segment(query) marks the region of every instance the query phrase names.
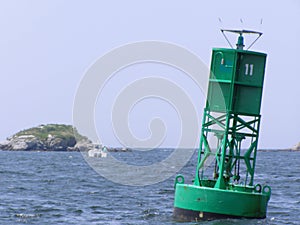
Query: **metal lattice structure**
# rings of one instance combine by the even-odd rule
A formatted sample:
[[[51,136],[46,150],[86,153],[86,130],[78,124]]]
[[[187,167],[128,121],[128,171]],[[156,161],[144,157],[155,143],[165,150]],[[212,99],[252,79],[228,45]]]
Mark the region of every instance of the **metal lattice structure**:
[[[219,113],[214,116],[212,112],[205,109],[204,114],[204,121],[202,125],[202,129],[200,141],[200,148],[198,158],[198,163],[195,184],[201,186],[201,180],[207,179],[203,175],[203,170],[205,170],[205,163],[210,157],[214,157],[215,163],[212,179],[216,181],[215,187],[218,188],[225,189],[228,185],[230,180],[236,183],[239,183],[241,176],[241,164],[245,164],[246,172],[243,183],[252,186],[254,181],[254,176],[259,130],[260,120],[260,116],[243,116],[233,113]],[[211,149],[208,138],[214,135],[218,140],[218,145],[215,149]],[[247,149],[242,149],[242,142],[248,140],[247,144],[249,144]],[[224,176],[220,176],[221,173]]]

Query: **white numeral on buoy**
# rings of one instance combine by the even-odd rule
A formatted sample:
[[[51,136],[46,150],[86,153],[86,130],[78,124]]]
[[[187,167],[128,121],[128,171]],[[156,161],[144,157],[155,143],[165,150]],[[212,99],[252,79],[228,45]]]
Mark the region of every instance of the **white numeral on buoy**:
[[[252,64],[250,64],[250,76],[254,75],[253,74],[253,69],[254,65]]]
[[[249,64],[245,64],[245,75],[248,75],[248,72]]]
[[[252,76],[253,74],[254,65],[252,64],[248,65],[250,64],[245,64],[245,75],[249,75]]]

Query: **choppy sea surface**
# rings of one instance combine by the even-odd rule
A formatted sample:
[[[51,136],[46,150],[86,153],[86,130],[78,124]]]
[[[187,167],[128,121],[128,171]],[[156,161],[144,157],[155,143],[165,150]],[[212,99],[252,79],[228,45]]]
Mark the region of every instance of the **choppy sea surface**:
[[[86,162],[81,154],[77,152],[18,152],[0,151],[0,224],[139,224],[215,224],[299,224],[300,200],[300,152],[272,150],[268,151],[259,151],[257,157],[255,183],[267,184],[272,187],[272,195],[270,200],[266,219],[230,219],[200,222],[181,223],[174,221],[172,217],[174,194],[174,181],[175,175],[163,182],[147,186],[134,187],[117,184],[110,181],[97,174]],[[159,149],[150,156],[141,152],[113,153],[117,158],[139,163],[143,161],[147,164],[158,162],[172,152],[172,149]],[[196,164],[196,157],[195,155],[180,172],[186,177],[186,183],[190,182],[193,177]]]

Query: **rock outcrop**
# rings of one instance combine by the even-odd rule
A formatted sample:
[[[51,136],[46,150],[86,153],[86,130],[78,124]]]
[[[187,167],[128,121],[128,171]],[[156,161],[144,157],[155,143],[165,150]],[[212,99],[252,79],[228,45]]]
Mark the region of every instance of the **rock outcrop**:
[[[299,151],[300,151],[300,141],[299,143],[292,147],[292,150]]]
[[[80,151],[87,150],[91,149],[92,142],[87,138],[81,135],[69,125],[55,124],[51,124],[47,125],[40,125],[40,126],[21,131],[8,138],[5,142],[0,143],[0,149],[5,150],[20,151],[18,150],[29,151],[35,150],[54,151]]]
[[[0,143],[0,148],[6,150],[16,150],[14,151],[22,150],[39,149],[43,149],[43,144],[38,138],[33,135],[21,135],[19,136],[11,137],[7,139],[7,141],[1,144]]]

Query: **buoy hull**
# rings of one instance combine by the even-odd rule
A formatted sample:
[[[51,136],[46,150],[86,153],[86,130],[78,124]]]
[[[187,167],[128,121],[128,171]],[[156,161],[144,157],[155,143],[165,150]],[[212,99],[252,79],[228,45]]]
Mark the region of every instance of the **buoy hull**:
[[[227,190],[184,184],[180,184],[176,184],[174,207],[174,219],[178,221],[190,221],[209,220],[225,218],[266,218],[267,205],[270,198],[270,193],[256,192],[250,188],[245,188],[245,192],[240,189]]]
[[[197,221],[210,220],[222,219],[235,218],[240,218],[242,217],[229,215],[214,213],[199,211],[190,210],[174,207],[174,211],[173,212],[174,218],[176,221],[187,222]]]

